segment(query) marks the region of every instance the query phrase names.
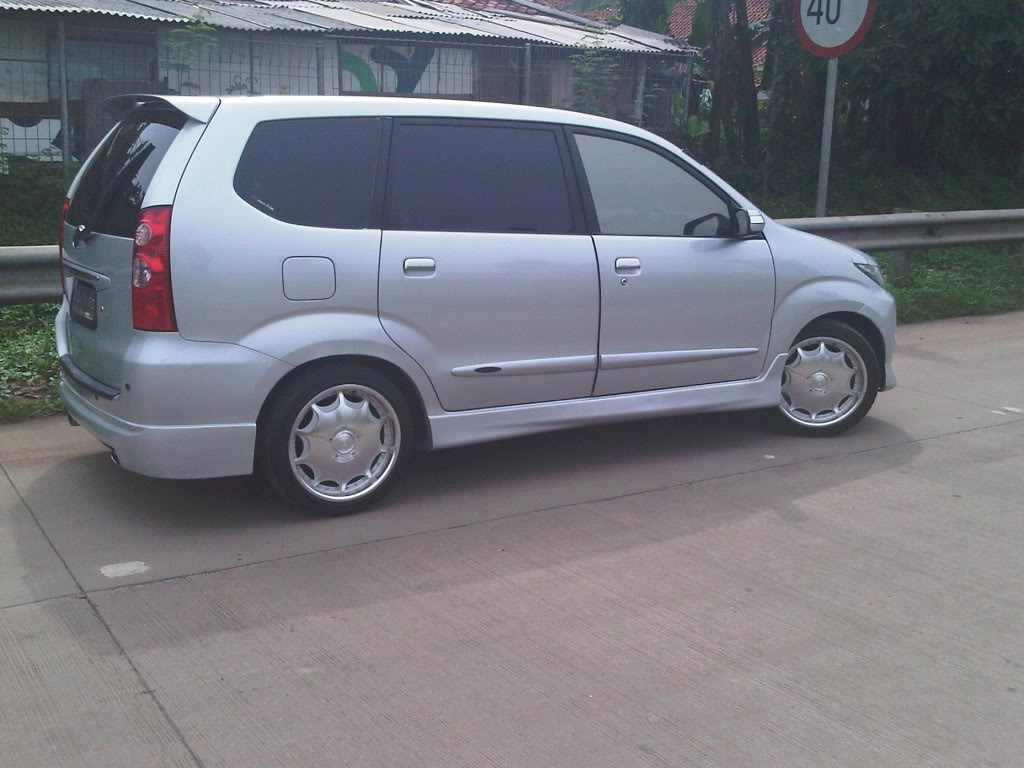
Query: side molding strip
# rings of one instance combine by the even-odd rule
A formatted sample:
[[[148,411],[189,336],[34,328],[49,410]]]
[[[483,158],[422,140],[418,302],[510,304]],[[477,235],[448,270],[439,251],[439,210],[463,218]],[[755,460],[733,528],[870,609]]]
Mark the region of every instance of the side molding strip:
[[[610,370],[683,363],[735,357],[756,354],[761,350],[754,348],[725,348],[650,352],[610,354],[600,356],[600,368],[604,370]]]
[[[583,355],[566,357],[495,362],[488,362],[456,367],[451,374],[458,377],[535,375],[559,373],[586,372],[594,372],[597,362],[597,355]]]

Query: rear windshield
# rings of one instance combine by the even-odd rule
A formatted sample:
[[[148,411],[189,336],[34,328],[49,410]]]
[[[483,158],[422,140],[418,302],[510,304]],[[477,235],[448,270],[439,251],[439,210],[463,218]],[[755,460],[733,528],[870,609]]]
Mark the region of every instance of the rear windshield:
[[[133,237],[137,224],[138,215],[148,187],[160,163],[185,121],[185,116],[178,114],[157,114],[151,112],[137,114],[119,123],[85,172],[71,202],[66,220],[74,226],[84,225],[94,232],[125,237]]]

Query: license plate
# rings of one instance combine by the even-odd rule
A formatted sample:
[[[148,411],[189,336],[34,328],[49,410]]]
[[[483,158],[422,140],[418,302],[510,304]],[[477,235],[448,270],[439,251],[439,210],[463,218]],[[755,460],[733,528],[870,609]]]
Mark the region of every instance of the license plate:
[[[97,328],[97,296],[95,286],[76,278],[73,289],[70,306],[70,313],[73,320],[86,327],[92,329]]]

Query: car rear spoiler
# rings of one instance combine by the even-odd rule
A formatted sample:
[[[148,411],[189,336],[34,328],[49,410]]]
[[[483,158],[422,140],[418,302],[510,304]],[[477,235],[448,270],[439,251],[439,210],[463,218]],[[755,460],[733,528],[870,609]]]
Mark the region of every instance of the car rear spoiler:
[[[220,99],[215,97],[201,96],[186,96],[143,94],[126,94],[105,99],[103,104],[106,111],[119,119],[136,109],[145,106],[154,106],[158,108],[171,109],[201,123],[207,123],[212,117],[220,103]]]

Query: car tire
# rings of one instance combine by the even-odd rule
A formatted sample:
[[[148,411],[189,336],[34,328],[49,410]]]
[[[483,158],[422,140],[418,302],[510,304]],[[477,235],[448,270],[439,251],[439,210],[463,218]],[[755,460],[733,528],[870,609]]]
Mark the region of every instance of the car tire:
[[[849,324],[835,319],[822,319],[811,324],[795,339],[790,349],[781,383],[782,403],[770,412],[775,425],[788,433],[802,436],[827,437],[839,435],[859,423],[872,407],[878,392],[881,375],[881,364],[873,347],[861,333]]]
[[[364,365],[336,361],[301,372],[272,395],[259,424],[257,444],[257,470],[277,495],[290,504],[321,515],[336,516],[357,512],[377,502],[388,493],[408,466],[415,442],[414,423],[408,401],[399,388],[385,375]]]

